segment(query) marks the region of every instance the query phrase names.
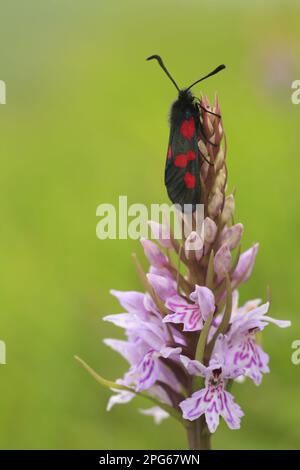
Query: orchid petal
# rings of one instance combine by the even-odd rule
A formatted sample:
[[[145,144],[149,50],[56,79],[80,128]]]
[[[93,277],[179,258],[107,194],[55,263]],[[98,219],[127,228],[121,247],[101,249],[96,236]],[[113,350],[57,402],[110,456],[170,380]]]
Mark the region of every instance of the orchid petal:
[[[152,416],[154,420],[155,424],[159,424],[170,416],[166,411],[161,408],[157,406],[154,407],[146,409],[139,409],[139,412],[144,415],[148,416]]]

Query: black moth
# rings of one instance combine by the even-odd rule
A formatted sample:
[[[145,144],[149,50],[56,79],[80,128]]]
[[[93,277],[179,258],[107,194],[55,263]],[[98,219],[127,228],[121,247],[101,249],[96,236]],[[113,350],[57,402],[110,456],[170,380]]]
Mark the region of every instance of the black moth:
[[[146,59],[149,60],[156,59],[161,67],[172,82],[178,91],[178,98],[172,105],[170,113],[170,135],[165,170],[165,183],[170,200],[186,212],[195,212],[196,206],[200,201],[201,193],[200,172],[201,158],[207,160],[200,152],[198,142],[200,138],[209,142],[204,133],[200,117],[202,111],[217,115],[204,108],[198,103],[190,90],[194,85],[224,69],[226,65],[221,65],[207,75],[195,82],[187,88],[180,89],[166,68],[160,56],[156,55],[152,55]]]

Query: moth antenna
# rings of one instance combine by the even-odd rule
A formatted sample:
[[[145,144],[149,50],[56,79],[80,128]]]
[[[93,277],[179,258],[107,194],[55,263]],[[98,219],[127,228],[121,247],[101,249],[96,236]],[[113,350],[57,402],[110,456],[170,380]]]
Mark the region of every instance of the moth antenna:
[[[190,90],[193,86],[202,81],[216,74],[222,70],[225,69],[225,65],[223,64],[221,65],[220,65],[215,69],[211,72],[202,78],[196,81],[185,90]]]
[[[163,62],[160,56],[158,55],[153,55],[149,57],[145,60],[150,60],[155,59],[157,60],[160,66],[164,71],[166,74],[170,79],[178,91],[180,91],[180,89],[177,84],[168,71]]]

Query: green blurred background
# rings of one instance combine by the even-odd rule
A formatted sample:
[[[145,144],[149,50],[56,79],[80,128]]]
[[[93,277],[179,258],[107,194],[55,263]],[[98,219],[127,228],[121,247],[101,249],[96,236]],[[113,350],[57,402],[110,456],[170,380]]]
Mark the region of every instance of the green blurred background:
[[[214,448],[231,449],[300,448],[300,416],[299,401],[300,367],[291,364],[291,341],[300,338],[299,309],[300,165],[299,138],[300,107],[291,104],[291,82],[300,78],[300,3],[285,1],[257,2],[182,0],[122,1],[72,0],[0,0],[0,79],[7,83],[7,105],[0,105],[0,196],[1,218],[0,243],[0,337],[7,345],[7,365],[0,367],[0,448],[177,449],[185,447],[185,434],[178,424],[169,420],[156,427],[150,417],[140,416],[136,409],[149,406],[140,399],[105,412],[109,392],[97,385],[72,358],[76,353],[111,380],[121,376],[126,366],[121,358],[102,344],[101,338],[120,335],[120,330],[100,320],[104,314],[121,311],[116,301],[109,294],[110,287],[123,290],[140,288],[131,260],[131,251],[141,252],[138,241],[101,241],[96,238],[96,208],[101,202],[117,203],[119,195],[128,195],[129,203],[167,202],[163,181],[163,169],[168,135],[167,112],[176,92],[156,64],[146,62],[145,57],[155,52],[162,55],[179,84],[188,84],[220,63],[227,64],[227,70],[204,84],[202,89],[211,99],[218,90],[228,143],[229,187],[237,187],[237,220],[245,224],[244,249],[257,240],[261,244],[253,278],[242,290],[242,300],[259,296],[265,298],[267,285],[272,289],[272,316],[293,320],[293,327],[286,331],[271,327],[264,333],[264,347],[271,355],[271,373],[257,389],[251,382],[234,386],[234,393],[245,414],[240,431],[231,431],[222,423],[213,440]]]

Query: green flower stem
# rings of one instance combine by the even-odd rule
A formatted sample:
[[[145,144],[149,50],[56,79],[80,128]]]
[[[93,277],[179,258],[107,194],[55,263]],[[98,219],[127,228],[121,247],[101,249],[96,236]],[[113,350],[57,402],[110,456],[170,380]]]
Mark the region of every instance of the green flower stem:
[[[205,419],[204,414],[200,418],[190,423],[190,424],[187,428],[187,434],[189,449],[192,450],[211,450],[211,435],[208,429]]]

